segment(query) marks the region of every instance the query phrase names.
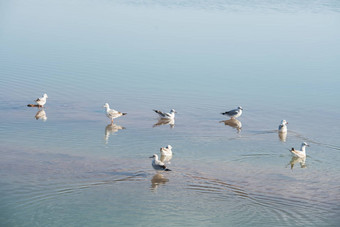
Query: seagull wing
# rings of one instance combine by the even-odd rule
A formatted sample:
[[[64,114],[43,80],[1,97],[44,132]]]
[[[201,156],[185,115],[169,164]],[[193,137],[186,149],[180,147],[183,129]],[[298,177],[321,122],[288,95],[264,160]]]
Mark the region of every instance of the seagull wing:
[[[166,117],[169,115],[166,113],[162,113],[164,112],[157,110],[153,110],[162,117]]]
[[[237,109],[233,109],[235,110],[232,110],[225,112],[225,114],[230,115],[235,115],[239,113],[239,110]]]
[[[294,149],[291,149],[290,151],[291,153],[296,155],[299,156],[300,155],[299,152]]]
[[[168,117],[171,118],[172,115],[168,113],[162,113],[166,116],[164,117]]]
[[[110,109],[110,111],[108,111],[108,115],[111,117],[115,117],[115,116],[119,115],[119,112],[113,109]]]

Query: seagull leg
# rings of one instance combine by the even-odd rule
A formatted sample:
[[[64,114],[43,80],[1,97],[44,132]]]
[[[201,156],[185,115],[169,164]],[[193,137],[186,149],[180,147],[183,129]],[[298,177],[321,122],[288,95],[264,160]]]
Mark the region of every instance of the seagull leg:
[[[111,119],[111,125],[113,125],[113,119]]]

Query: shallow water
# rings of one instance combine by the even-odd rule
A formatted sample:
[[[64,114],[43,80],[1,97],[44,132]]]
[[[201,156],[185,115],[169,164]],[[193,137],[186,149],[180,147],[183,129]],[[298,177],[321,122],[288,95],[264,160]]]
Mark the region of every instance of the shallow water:
[[[2,226],[74,226],[151,225],[155,221],[167,226],[335,226],[339,221],[340,205],[339,129],[340,67],[338,63],[340,48],[340,4],[336,1],[286,1],[280,4],[269,1],[165,1],[1,1],[0,6],[0,136],[0,222]],[[169,165],[171,172],[157,173],[152,169],[149,157],[168,144],[173,146],[174,157]],[[232,127],[220,113],[240,105],[244,108],[244,114],[238,119],[242,125],[241,131]],[[177,109],[175,125],[154,125],[159,121],[152,109],[166,110]],[[45,110],[46,119],[35,119],[38,109],[25,107],[46,92],[49,96]],[[305,163],[292,159],[288,151],[292,147],[299,147],[302,141],[309,143]],[[113,107],[128,114],[116,120],[111,127],[102,107],[106,101]],[[282,142],[276,130],[282,118],[288,121],[288,137]]]

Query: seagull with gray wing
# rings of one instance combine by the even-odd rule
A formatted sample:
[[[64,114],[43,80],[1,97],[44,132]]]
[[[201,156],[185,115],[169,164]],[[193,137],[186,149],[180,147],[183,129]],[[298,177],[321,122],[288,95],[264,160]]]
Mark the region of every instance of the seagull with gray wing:
[[[240,106],[236,109],[232,109],[234,110],[227,111],[223,113],[220,114],[228,116],[233,119],[240,117],[242,114],[242,112],[243,108]]]
[[[159,110],[154,110],[159,116],[160,118],[165,119],[174,119],[175,117],[175,113],[178,113],[173,109],[171,109],[169,113],[165,113]]]
[[[105,103],[103,107],[106,109],[106,115],[110,120],[111,118],[111,124],[113,124],[113,119],[114,119],[127,114],[128,113],[123,113],[110,108],[108,103]]]
[[[158,155],[156,154],[155,154],[149,158],[153,158],[152,163],[152,167],[156,170],[171,171],[171,170],[167,168],[163,162],[158,159]]]

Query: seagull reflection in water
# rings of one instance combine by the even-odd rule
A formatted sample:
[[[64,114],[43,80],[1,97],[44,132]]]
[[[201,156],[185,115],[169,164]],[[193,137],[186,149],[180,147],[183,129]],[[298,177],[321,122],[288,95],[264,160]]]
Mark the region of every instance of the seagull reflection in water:
[[[220,121],[221,124],[223,122],[224,124],[236,129],[239,134],[242,128],[242,123],[238,120],[234,118],[232,118],[228,120]]]
[[[288,164],[287,166],[290,165],[291,167],[292,170],[294,166],[294,165],[298,163],[299,163],[301,168],[306,168],[306,157],[297,157],[293,156],[291,160]]]
[[[278,135],[281,142],[286,142],[287,134],[287,132],[278,132]]]
[[[44,109],[42,109],[38,111],[35,116],[35,119],[38,120],[40,119],[45,122],[47,119],[46,113]]]
[[[110,134],[111,135],[112,135],[120,130],[125,129],[126,128],[115,124],[108,124],[105,129],[105,142],[107,145]]]
[[[167,183],[169,180],[166,178],[165,178],[163,174],[157,173],[156,173],[151,180],[151,190],[154,191],[158,188],[159,185]]]
[[[175,124],[175,120],[173,117],[172,119],[160,118],[157,123],[154,124],[153,127],[161,126],[162,125],[168,125],[171,127],[169,128],[174,128]]]

